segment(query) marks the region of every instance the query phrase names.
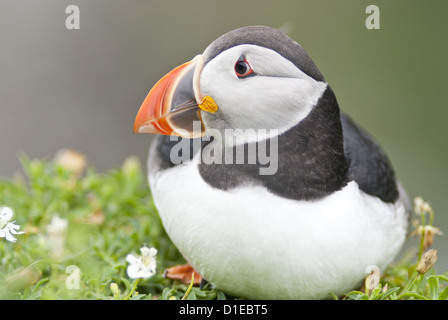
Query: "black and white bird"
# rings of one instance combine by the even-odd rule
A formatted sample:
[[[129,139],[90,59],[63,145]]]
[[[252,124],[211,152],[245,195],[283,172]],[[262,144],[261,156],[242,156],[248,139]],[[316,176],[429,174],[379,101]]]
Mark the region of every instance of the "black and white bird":
[[[151,89],[136,117],[134,133],[161,133],[151,147],[148,160],[149,182],[157,209],[168,235],[191,266],[208,281],[230,295],[252,299],[320,299],[345,293],[360,286],[373,267],[383,270],[395,257],[405,241],[408,222],[408,203],[406,194],[397,180],[389,160],[377,143],[340,110],[334,93],[312,60],[299,44],[280,31],[266,26],[248,26],[226,33],[209,45],[203,53],[168,73]],[[262,169],[270,169],[257,153],[263,146],[271,151],[271,172],[263,174]],[[244,150],[246,156],[241,163],[235,155],[238,150]],[[237,138],[226,138],[226,132],[238,132]],[[229,161],[216,161],[218,154]],[[208,161],[202,156],[206,151],[209,155]]]

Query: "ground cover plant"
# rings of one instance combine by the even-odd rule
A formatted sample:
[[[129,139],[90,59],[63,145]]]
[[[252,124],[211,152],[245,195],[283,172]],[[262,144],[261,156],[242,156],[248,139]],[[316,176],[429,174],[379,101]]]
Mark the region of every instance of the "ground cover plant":
[[[164,231],[151,197],[144,168],[136,157],[128,157],[122,166],[106,172],[99,172],[87,163],[86,156],[71,150],[61,150],[53,159],[30,159],[23,154],[20,158],[24,172],[0,181],[0,299],[116,299],[120,300],[135,299],[162,300],[177,299],[239,299],[244,297],[230,297],[208,284],[204,288],[165,278],[163,274],[166,268],[185,262]],[[413,232],[409,235],[415,238],[417,245],[379,276],[373,272],[367,275],[365,284],[360,288],[335,299],[358,300],[381,299],[435,299],[446,300],[448,296],[448,276],[447,272],[437,273],[432,267],[437,257],[437,245],[442,231],[434,226],[434,213],[432,207],[420,197],[415,202]]]

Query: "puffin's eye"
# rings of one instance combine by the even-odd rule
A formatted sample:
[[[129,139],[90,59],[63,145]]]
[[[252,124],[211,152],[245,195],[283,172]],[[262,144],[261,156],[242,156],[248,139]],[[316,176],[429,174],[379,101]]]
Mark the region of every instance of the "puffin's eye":
[[[244,55],[242,55],[238,60],[236,63],[234,68],[237,76],[240,78],[244,78],[246,77],[255,75],[255,74],[249,63],[246,60]]]

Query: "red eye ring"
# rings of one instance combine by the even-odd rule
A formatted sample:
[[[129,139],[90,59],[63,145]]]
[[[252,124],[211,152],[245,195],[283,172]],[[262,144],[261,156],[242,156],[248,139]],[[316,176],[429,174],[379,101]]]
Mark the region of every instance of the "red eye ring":
[[[234,67],[236,75],[239,77],[237,78],[244,78],[255,74],[252,68],[245,58],[244,56],[241,56],[236,63]]]

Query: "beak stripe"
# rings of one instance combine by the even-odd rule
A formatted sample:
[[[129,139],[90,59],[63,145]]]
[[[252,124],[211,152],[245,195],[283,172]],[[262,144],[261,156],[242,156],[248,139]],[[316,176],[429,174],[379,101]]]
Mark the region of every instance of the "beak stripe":
[[[215,113],[217,110],[218,112],[218,106],[215,102],[213,98],[210,96],[205,96],[201,104],[198,105],[201,110],[208,112]]]

